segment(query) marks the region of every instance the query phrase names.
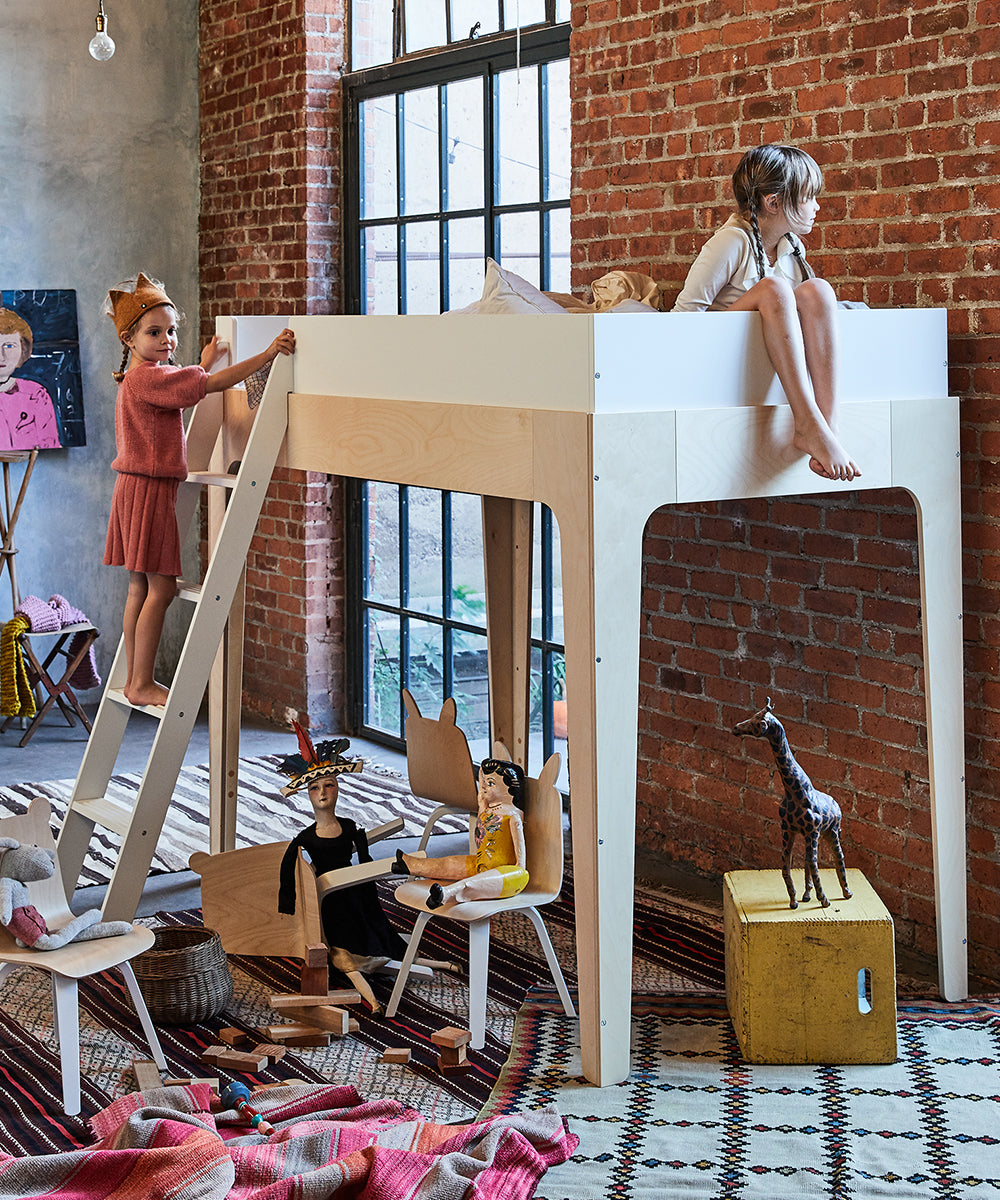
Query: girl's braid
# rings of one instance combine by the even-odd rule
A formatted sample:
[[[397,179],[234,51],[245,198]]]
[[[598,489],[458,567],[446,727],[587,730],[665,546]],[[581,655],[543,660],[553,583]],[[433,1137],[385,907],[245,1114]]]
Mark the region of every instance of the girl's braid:
[[[756,204],[751,204],[749,211],[749,219],[752,230],[752,245],[760,279],[763,280],[765,276],[765,258],[762,240],[757,219]]]
[[[124,344],[121,365],[118,371],[113,372],[113,379],[120,384],[123,380],[131,351],[127,345]]]

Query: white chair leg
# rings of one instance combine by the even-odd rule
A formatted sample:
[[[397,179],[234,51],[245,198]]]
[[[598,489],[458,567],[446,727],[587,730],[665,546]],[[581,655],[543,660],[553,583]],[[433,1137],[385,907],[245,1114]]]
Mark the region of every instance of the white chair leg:
[[[119,966],[155,1063],[161,1071],[167,1070],[167,1064],[150,1016],[132,968],[129,962],[122,962]]]
[[[480,1049],[485,1045],[487,984],[488,974],[490,920],[486,919],[469,923],[469,1027],[472,1037],[470,1045],[472,1049]]]
[[[52,973],[53,999],[53,1019],[59,1042],[64,1111],[67,1116],[79,1115],[81,1107],[80,1065],[77,980]]]
[[[407,948],[398,973],[395,985],[386,1010],[386,1017],[391,1018],[395,1016],[413,962],[416,957],[422,932],[432,914],[428,912],[418,912]]]
[[[552,944],[546,928],[539,912],[534,907],[523,910],[533,923],[565,1012],[567,1016],[575,1018],[577,1015]]]

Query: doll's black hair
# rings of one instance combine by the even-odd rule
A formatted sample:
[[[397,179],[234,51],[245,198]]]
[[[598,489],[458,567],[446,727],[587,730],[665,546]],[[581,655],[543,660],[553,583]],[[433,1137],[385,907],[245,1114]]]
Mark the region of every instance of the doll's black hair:
[[[525,775],[523,769],[517,764],[506,760],[492,759],[482,760],[479,770],[479,775],[497,774],[502,778],[510,794],[513,803],[523,811],[525,807]]]

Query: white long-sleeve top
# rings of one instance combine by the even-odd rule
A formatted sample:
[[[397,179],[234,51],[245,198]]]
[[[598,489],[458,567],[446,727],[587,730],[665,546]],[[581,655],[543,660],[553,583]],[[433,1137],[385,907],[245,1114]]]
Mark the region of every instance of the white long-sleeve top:
[[[761,279],[754,252],[750,225],[737,215],[732,215],[704,245],[691,267],[672,311],[679,312],[725,311]],[[786,278],[794,287],[803,281],[803,272],[792,250],[792,235],[785,236],[774,264],[765,264],[765,275]]]

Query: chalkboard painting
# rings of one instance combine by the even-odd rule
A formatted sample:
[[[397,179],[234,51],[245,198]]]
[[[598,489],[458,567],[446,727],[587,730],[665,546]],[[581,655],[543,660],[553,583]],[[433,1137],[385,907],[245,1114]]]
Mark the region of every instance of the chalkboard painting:
[[[0,450],[46,449],[86,445],[86,439],[80,361],[76,297],[75,290],[0,290]]]

